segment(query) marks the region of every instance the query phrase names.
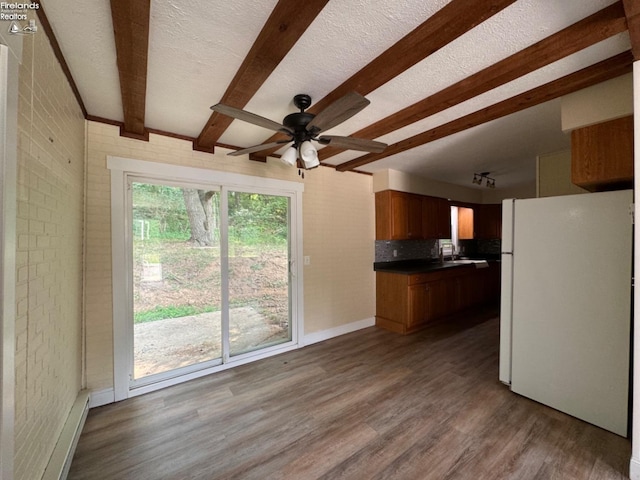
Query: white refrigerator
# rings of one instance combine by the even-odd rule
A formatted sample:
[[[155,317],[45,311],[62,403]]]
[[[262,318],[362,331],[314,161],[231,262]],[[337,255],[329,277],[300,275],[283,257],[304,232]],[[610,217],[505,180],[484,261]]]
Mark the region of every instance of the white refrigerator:
[[[623,436],[627,436],[629,394],[632,254],[632,190],[542,198],[503,201],[502,253],[501,257],[502,283],[500,318],[500,363],[499,378],[514,392]]]

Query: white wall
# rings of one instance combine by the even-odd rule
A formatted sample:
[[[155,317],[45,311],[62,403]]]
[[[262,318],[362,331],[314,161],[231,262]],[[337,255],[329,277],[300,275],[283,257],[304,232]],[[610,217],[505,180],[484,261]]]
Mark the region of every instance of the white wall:
[[[22,57],[22,38],[6,35],[4,31],[0,31],[0,77],[0,256],[0,416],[0,478],[9,480],[13,479],[14,465],[15,397],[15,280],[16,208],[17,146],[17,124],[19,63]]]
[[[535,197],[535,183],[514,188],[506,189],[483,189],[466,187],[438,181],[405,173],[397,170],[388,169],[373,174],[373,188],[374,192],[386,190],[395,190],[449,199],[460,202],[477,203],[499,203],[506,198],[530,198]]]
[[[15,239],[13,246],[15,300],[3,290],[3,300],[14,300],[15,338],[2,340],[5,347],[13,342],[15,355],[15,382],[13,452],[6,452],[3,441],[2,478],[30,480],[41,478],[82,384],[82,247],[84,198],[84,115],[43,31],[34,35],[22,37],[16,97],[12,99],[17,105],[17,131],[10,132],[10,144],[17,146],[17,175],[12,178]],[[5,461],[6,455],[13,454],[13,472],[5,473],[12,460]]]
[[[571,182],[571,149],[561,151],[539,156],[537,160],[537,185],[538,191],[537,196],[544,197],[588,193],[588,191],[576,185]]]
[[[630,73],[561,97],[561,117],[562,131],[567,132],[579,128],[627,116],[633,114],[633,81],[632,74]]]
[[[503,199],[514,198],[522,199],[527,198],[534,198],[536,195],[536,186],[533,181],[531,184],[518,186],[519,187],[506,188],[486,189],[482,190],[482,203],[489,204],[501,203]]]
[[[374,192],[386,190],[394,190],[456,200],[461,202],[478,203],[482,203],[482,191],[478,189],[468,188],[413,175],[408,174],[397,170],[388,169],[383,171],[374,173],[373,178],[373,186]]]

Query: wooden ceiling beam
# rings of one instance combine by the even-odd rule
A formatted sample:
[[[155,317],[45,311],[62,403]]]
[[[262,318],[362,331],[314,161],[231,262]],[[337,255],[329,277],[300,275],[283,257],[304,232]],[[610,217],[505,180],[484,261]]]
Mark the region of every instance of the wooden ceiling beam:
[[[631,50],[591,66],[518,95],[432,129],[403,140],[387,147],[384,152],[376,154],[368,154],[335,166],[337,171],[350,171],[362,166],[414,148],[485,123],[523,110],[630,72],[632,71],[633,56]]]
[[[328,0],[305,0],[303,4],[297,1],[279,0],[242,64],[219,102],[237,108],[243,108],[267,79],[328,2]],[[230,117],[213,112],[194,144],[194,149],[203,151],[212,152],[215,144],[233,121]]]
[[[148,133],[145,128],[146,91],[150,12],[150,0],[140,0],[132,2],[128,0],[110,0],[115,41],[124,119],[121,135],[139,139],[148,140]]]
[[[375,139],[428,117],[509,82],[626,30],[625,11],[620,1],[518,52],[503,60],[379,121],[353,133],[353,137],[369,139]],[[318,151],[321,161],[345,150],[329,146]]]
[[[475,0],[453,0],[400,40],[311,107],[306,111],[316,114],[338,99],[352,91],[365,95],[380,87],[427,57],[502,10],[512,4],[516,0],[487,0],[479,2]],[[275,134],[262,143],[268,143],[288,138],[281,134]],[[266,156],[278,149],[262,151],[261,155]]]
[[[637,0],[623,0],[624,9],[626,17],[628,29],[630,37],[633,55],[635,60],[640,60],[640,2]]]

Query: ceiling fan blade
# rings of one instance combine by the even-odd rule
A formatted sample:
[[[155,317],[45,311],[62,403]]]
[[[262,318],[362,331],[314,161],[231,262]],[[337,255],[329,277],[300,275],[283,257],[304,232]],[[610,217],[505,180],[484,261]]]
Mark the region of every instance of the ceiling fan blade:
[[[319,137],[318,140],[321,144],[330,145],[334,147],[346,149],[378,153],[382,152],[388,145],[384,143],[367,139],[363,139],[343,136],[334,136],[328,135]]]
[[[258,151],[270,149],[274,147],[279,146],[283,144],[291,142],[293,140],[283,140],[279,141],[257,145],[239,150],[231,152],[227,155],[236,156],[253,153]]]
[[[353,116],[370,104],[370,101],[356,92],[351,92],[332,103],[326,108],[315,116],[307,126],[307,130],[311,132],[317,133],[324,130],[327,130],[345,121]]]
[[[222,104],[217,104],[209,107],[214,111],[231,117],[240,120],[271,130],[279,131],[284,133],[291,134],[292,132],[281,124],[253,113],[240,109]]]

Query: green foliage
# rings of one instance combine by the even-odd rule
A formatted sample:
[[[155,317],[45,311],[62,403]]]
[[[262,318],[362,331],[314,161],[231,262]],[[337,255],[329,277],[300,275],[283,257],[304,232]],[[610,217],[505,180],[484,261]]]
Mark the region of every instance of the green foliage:
[[[230,241],[248,245],[265,244],[282,244],[286,242],[288,231],[288,198],[261,194],[236,192],[229,192],[229,233]]]
[[[154,240],[168,240],[187,241],[191,236],[191,229],[183,195],[182,188],[134,182],[132,186],[133,204],[133,231],[135,239]],[[288,233],[288,197],[240,192],[229,192],[228,201],[229,235],[230,242],[248,245],[259,245],[263,244],[278,245],[286,242]],[[218,205],[216,201],[214,209]]]
[[[132,188],[133,202],[133,226],[135,238],[154,239],[165,239],[188,240],[190,236],[190,226],[181,188],[143,183],[133,183]]]
[[[214,306],[198,307],[187,305],[181,305],[177,306],[170,306],[164,307],[158,306],[153,309],[134,313],[134,322],[135,324],[173,318],[177,318],[211,312],[217,311],[220,309]]]

